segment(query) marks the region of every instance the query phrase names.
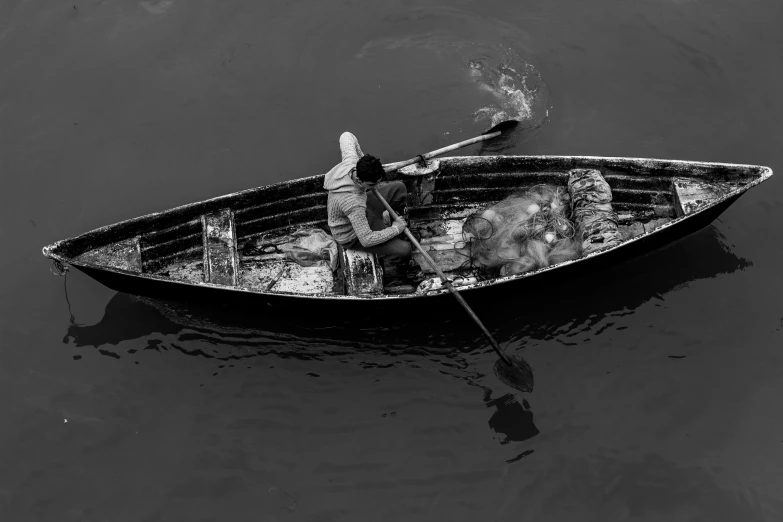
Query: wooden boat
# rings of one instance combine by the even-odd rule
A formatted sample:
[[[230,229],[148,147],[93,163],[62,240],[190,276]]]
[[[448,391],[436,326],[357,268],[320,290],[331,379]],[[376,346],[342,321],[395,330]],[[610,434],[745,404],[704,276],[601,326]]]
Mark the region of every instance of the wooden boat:
[[[772,170],[762,166],[635,158],[547,156],[445,157],[425,168],[413,164],[393,175],[405,182],[409,190],[407,222],[436,260],[450,266],[448,274],[464,284],[458,288],[469,299],[508,296],[507,291],[558,278],[568,278],[636,256],[686,236],[708,225],[747,190],[772,176]],[[425,268],[420,274],[421,285],[414,294],[392,294],[384,291],[382,266],[375,256],[353,251],[340,251],[340,268],[334,273],[326,260],[309,267],[298,265],[279,250],[284,241],[294,230],[312,227],[326,229],[326,192],[322,189],[323,174],[234,193],[113,224],[43,247],[43,254],[60,264],[73,266],[114,290],[139,295],[172,300],[296,307],[297,311],[362,311],[416,304],[432,305],[450,299]],[[570,168],[597,168],[612,188],[614,208],[625,239],[619,245],[532,272],[481,280],[458,277],[467,275],[452,263],[456,245],[460,241],[461,224],[468,215],[525,188],[542,183],[565,186]]]

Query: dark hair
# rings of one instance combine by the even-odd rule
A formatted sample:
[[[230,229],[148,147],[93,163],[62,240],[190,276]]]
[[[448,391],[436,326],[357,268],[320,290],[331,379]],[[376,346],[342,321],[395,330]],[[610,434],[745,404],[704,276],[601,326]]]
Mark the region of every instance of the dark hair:
[[[357,176],[361,181],[376,182],[380,180],[385,174],[383,167],[379,159],[370,155],[366,154],[359,159],[356,166]]]

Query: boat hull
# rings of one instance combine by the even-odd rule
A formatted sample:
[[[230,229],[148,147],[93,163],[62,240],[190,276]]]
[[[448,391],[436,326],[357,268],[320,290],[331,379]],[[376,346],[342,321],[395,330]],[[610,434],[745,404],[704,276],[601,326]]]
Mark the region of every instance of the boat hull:
[[[422,285],[414,294],[394,295],[383,287],[382,273],[370,259],[358,263],[346,249],[341,255],[343,272],[332,272],[328,264],[302,271],[277,248],[275,241],[303,229],[326,228],[326,194],[322,174],[242,191],[113,224],[46,246],[42,252],[57,263],[73,266],[113,290],[151,298],[213,306],[253,307],[265,314],[294,311],[298,314],[369,316],[399,311],[457,311],[455,301],[445,289],[430,291],[427,267],[420,264]],[[494,279],[470,281],[459,290],[470,303],[497,302],[564,283],[571,286],[579,278],[595,279],[594,274],[682,239],[706,227],[749,189],[771,177],[772,171],[764,166],[635,158],[556,156],[460,156],[440,159],[438,168],[425,172],[408,171],[396,174],[408,187],[407,218],[412,229],[418,232],[449,277],[461,277],[465,272],[456,245],[465,239],[461,232],[465,217],[539,184],[566,187],[572,169],[598,169],[612,189],[612,205],[624,238],[619,245],[585,253],[582,257],[532,271]],[[372,268],[363,273],[351,271],[361,266]],[[611,280],[611,272],[601,278]]]
[[[446,292],[417,295],[369,297],[345,296],[312,296],[253,292],[213,285],[193,285],[171,280],[144,278],[121,271],[74,265],[78,269],[102,284],[116,291],[158,299],[206,305],[220,304],[229,307],[252,307],[262,314],[286,313],[293,310],[304,319],[309,315],[367,317],[388,312],[399,311],[403,306],[407,314],[419,311],[449,313],[459,311],[456,301]],[[741,194],[737,194],[671,225],[596,255],[576,260],[553,269],[518,278],[470,288],[463,291],[465,298],[472,304],[478,305],[483,302],[496,302],[524,292],[534,292],[562,282],[570,284],[580,277],[592,276],[598,271],[607,270],[616,265],[647,254],[678,241],[708,226],[722,213],[738,199]]]

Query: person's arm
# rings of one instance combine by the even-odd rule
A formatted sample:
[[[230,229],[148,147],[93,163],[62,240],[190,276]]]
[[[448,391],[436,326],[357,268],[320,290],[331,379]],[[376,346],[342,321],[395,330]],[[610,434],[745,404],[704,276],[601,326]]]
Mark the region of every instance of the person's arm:
[[[403,232],[405,228],[405,224],[403,220],[395,221],[391,226],[379,231],[372,231],[367,220],[365,207],[356,207],[347,214],[347,215],[361,245],[365,247],[369,247],[377,245],[387,241],[397,236]]]
[[[364,154],[359,145],[357,138],[351,132],[344,132],[340,137],[339,141],[342,158],[342,162],[348,159],[352,159],[358,161]]]

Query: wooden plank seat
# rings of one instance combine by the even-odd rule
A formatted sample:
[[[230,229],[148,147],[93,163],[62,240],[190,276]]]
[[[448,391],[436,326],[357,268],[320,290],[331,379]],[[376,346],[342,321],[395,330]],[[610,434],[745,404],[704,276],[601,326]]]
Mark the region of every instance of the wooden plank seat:
[[[88,251],[80,256],[80,261],[92,264],[98,264],[109,267],[136,273],[142,273],[141,251],[140,248],[139,236],[113,243]]]
[[[362,251],[344,248],[338,244],[339,259],[338,276],[341,280],[346,295],[376,295],[383,294],[383,270],[378,257],[374,254]]]
[[[233,212],[229,207],[213,213],[202,215],[203,251],[204,259],[203,263],[204,277],[205,282],[230,286],[236,286],[238,273],[238,262],[236,242],[236,231]]]
[[[675,196],[675,208],[678,216],[686,216],[711,205],[717,201],[725,197],[731,192],[741,187],[741,185],[733,183],[712,181],[708,182],[692,178],[674,178],[673,185]]]

